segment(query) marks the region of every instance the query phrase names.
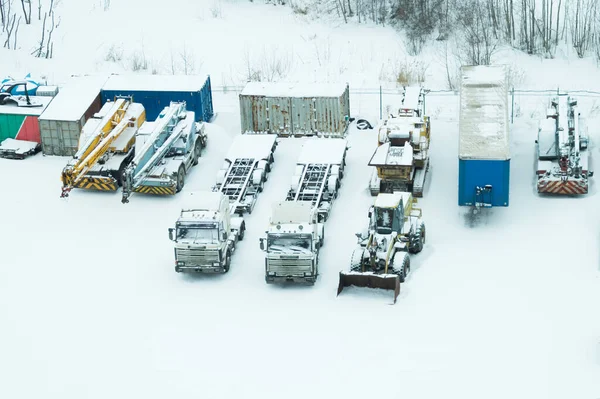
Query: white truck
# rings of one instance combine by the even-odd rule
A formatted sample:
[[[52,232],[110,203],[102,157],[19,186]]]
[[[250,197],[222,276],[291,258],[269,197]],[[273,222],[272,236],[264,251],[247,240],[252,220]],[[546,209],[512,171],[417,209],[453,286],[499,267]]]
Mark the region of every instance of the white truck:
[[[267,175],[271,170],[271,166],[274,161],[274,154],[277,144],[277,134],[268,134],[264,135],[241,135],[237,137],[230,148],[223,164],[217,174],[216,183],[212,191],[220,191],[228,197],[235,212],[241,215],[246,212],[251,213],[254,208],[258,194],[263,190],[264,184],[267,180]]]
[[[282,201],[273,204],[269,227],[264,238],[260,238],[260,249],[266,252],[265,267],[265,277],[267,283],[283,283],[287,282],[302,283],[313,285],[318,277],[318,261],[319,251],[323,244],[323,223],[318,222],[318,213],[310,202]]]
[[[188,203],[184,205],[174,228],[169,228],[169,239],[175,242],[175,272],[227,273],[231,265],[231,257],[235,250],[237,242],[243,240],[245,232],[245,224],[243,217],[236,215],[226,196],[219,192],[192,192],[187,199]]]
[[[318,276],[318,259],[319,251],[324,242],[324,223],[328,218],[333,201],[337,196],[343,174],[347,149],[346,139],[330,138],[313,138],[305,140],[290,187],[285,201],[274,204],[269,227],[266,233],[266,246],[264,237],[260,241],[261,249],[266,252],[266,283],[282,283],[286,282],[314,284]]]
[[[305,141],[301,152],[286,200],[300,202],[309,202],[316,208],[319,216],[319,221],[327,221],[333,201],[337,196],[343,177],[347,147],[347,139],[329,138],[325,139],[319,138],[312,138]]]

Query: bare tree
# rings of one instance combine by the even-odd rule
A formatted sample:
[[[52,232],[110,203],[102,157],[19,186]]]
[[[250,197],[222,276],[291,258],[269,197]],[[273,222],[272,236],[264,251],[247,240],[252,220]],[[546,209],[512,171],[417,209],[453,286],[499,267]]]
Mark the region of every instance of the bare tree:
[[[500,40],[495,36],[491,24],[491,17],[489,8],[477,0],[467,0],[459,6],[457,10],[458,14],[457,22],[462,29],[462,35],[459,47],[459,55],[462,64],[475,65],[490,65],[492,56],[496,51]]]
[[[597,22],[596,24],[598,6],[597,5],[596,0],[574,0],[574,5],[575,9],[570,22],[570,30],[573,48],[574,47],[579,58],[583,58],[593,43]]]
[[[21,0],[21,2],[24,18],[25,16],[25,23],[29,25],[31,22],[31,15],[32,9],[31,0]]]
[[[2,26],[2,32],[4,32],[5,31],[6,19],[5,13],[6,3],[11,0],[0,0],[0,23]]]
[[[55,18],[55,0],[50,0],[49,9],[48,11],[44,12],[44,16],[42,21],[41,37],[36,48],[35,48],[31,54],[39,58],[52,58],[53,54],[53,36],[54,30],[60,25],[60,16],[57,22]]]
[[[181,59],[183,66],[184,75],[193,74],[195,70],[195,54],[187,49],[186,43],[184,43],[183,50],[180,54]]]
[[[18,31],[18,28],[20,23],[21,17],[17,20],[16,13],[12,12],[12,0],[9,0],[4,2],[3,8],[5,21],[3,25],[3,30],[6,34],[6,38],[4,44],[4,48],[11,49],[11,38],[13,38],[13,45],[13,49],[16,49],[17,44],[16,39],[12,37],[14,33]]]

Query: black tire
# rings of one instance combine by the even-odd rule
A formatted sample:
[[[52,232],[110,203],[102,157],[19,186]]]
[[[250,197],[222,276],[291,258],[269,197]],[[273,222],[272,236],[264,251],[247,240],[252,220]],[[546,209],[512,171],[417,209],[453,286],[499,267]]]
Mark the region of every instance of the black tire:
[[[325,233],[324,235],[325,230],[323,227],[323,232],[321,238],[320,237],[319,249],[323,247],[325,238]]]
[[[404,258],[398,274],[400,279],[400,283],[404,283],[407,276],[410,270],[410,258],[406,255]]]
[[[245,233],[245,223],[242,223],[240,227],[240,231],[238,237],[239,241],[242,241],[244,239]]]
[[[185,169],[183,165],[181,165],[178,170],[177,176],[177,180],[176,191],[178,193],[182,190],[185,184]]]
[[[421,252],[424,246],[426,235],[425,224],[421,221],[418,225],[415,231],[410,247],[410,252],[414,254]]]
[[[224,266],[224,273],[226,273],[230,270],[231,260],[231,256],[230,251],[227,251],[226,256],[226,258]]]
[[[200,138],[197,138],[196,141],[194,148],[194,157],[193,164],[194,166],[198,165],[199,161],[198,161],[201,155],[201,150],[202,146]]]

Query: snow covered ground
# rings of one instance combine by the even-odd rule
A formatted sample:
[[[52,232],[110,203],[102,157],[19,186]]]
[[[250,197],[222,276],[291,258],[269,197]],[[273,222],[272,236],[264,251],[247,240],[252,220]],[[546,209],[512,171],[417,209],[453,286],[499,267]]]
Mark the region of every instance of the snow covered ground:
[[[590,194],[581,198],[539,198],[533,186],[535,118],[543,117],[547,98],[522,93],[515,95],[515,124],[511,126],[511,203],[507,209],[495,209],[474,224],[457,205],[458,96],[434,92],[427,97],[427,109],[432,118],[432,170],[421,200],[428,236],[424,252],[414,257],[412,271],[394,307],[391,292],[349,288],[336,298],[339,270],[347,269],[357,232],[363,228],[372,197],[368,194],[369,160],[378,142],[374,131],[350,130],[346,174],[326,228],[326,242],[320,257],[320,277],[314,287],[276,287],[264,283],[264,257],[257,238],[266,230],[272,201],[284,199],[303,140],[283,139],[276,150],[274,168],[252,214],[247,217],[247,234],[234,257],[229,274],[216,276],[177,275],[167,229],[174,223],[186,192],[211,188],[228,149],[240,129],[237,95],[214,89],[215,119],[207,128],[208,145],[180,195],[164,198],[133,194],[129,204],[120,204],[121,195],[74,190],[68,199],[60,199],[60,173],[69,158],[36,156],[22,161],[0,159],[2,226],[0,249],[0,398],[97,398],[116,397],[231,398],[381,397],[390,398],[600,398],[600,244],[597,178],[592,178]],[[170,48],[176,57],[180,74],[182,45],[195,55],[195,73],[211,75],[214,87],[239,85],[249,68],[276,71],[279,60],[290,81],[349,82],[351,89],[384,87],[400,63],[420,62],[427,66],[427,87],[445,90],[445,70],[438,49],[428,47],[420,58],[405,57],[402,39],[390,28],[325,23],[294,14],[287,8],[242,1],[174,0],[168,3],[184,13],[160,13],[141,0],[113,0],[110,11],[103,12],[96,1],[62,0],[62,19],[53,60],[31,59],[26,42],[39,34],[32,28],[18,31],[24,47],[18,52],[0,49],[0,74],[20,77],[28,72],[58,84],[71,74],[122,71],[131,68],[131,57],[143,49],[152,68],[170,74]],[[556,60],[543,60],[505,51],[497,59],[515,66],[517,87],[535,89],[600,89],[599,71],[592,60],[573,60],[572,52],[559,53]],[[374,122],[379,115],[379,93],[351,95],[352,114]],[[590,120],[592,170],[599,154],[597,120]],[[580,97],[583,113],[598,119],[598,97]],[[124,51],[121,62],[104,60],[113,43]],[[383,94],[383,111],[399,97]]]
[[[371,171],[367,163],[376,145],[375,132],[350,129],[346,176],[326,227],[326,242],[321,255],[321,276],[314,287],[277,287],[264,283],[264,258],[257,239],[265,231],[272,201],[284,199],[303,139],[283,139],[276,150],[274,168],[253,213],[247,217],[247,233],[234,257],[229,274],[216,276],[188,276],[175,273],[172,246],[167,233],[177,217],[181,201],[188,191],[210,189],[225,154],[239,130],[236,95],[216,95],[218,116],[208,127],[208,148],[178,196],[163,198],[134,194],[126,206],[120,203],[120,195],[74,190],[68,199],[60,199],[60,172],[68,158],[38,156],[21,161],[0,160],[5,190],[0,198],[3,210],[2,265],[0,272],[0,354],[0,397],[104,398],[111,395],[154,398],[231,397],[393,397],[530,398],[599,397],[600,354],[600,297],[597,189],[593,178],[591,194],[582,198],[539,199],[533,189],[533,125],[526,119],[517,121],[512,130],[511,203],[507,209],[495,209],[473,226],[457,204],[457,117],[432,119],[432,170],[421,205],[429,232],[424,252],[414,257],[412,271],[394,307],[391,293],[349,287],[336,299],[338,272],[347,267],[355,239],[353,233],[363,228],[371,198],[367,186]]]

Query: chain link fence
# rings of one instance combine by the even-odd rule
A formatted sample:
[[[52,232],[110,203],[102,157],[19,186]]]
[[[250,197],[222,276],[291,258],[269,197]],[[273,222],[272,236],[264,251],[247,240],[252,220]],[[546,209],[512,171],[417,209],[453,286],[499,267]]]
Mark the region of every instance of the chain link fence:
[[[520,118],[533,119],[544,119],[550,98],[559,94],[567,93],[577,99],[579,107],[583,115],[588,119],[600,117],[600,92],[584,90],[569,91],[562,88],[539,90],[529,90],[512,88],[508,93],[509,115],[511,123]],[[357,118],[364,118],[373,121],[384,117],[399,107],[402,99],[402,88],[385,88],[381,86],[373,88],[363,87],[354,88],[350,87],[350,96],[351,116]],[[437,119],[458,119],[459,92],[448,90],[427,90],[424,104],[426,114]],[[232,95],[236,97],[243,90],[244,86],[212,86],[213,93],[221,95]]]

